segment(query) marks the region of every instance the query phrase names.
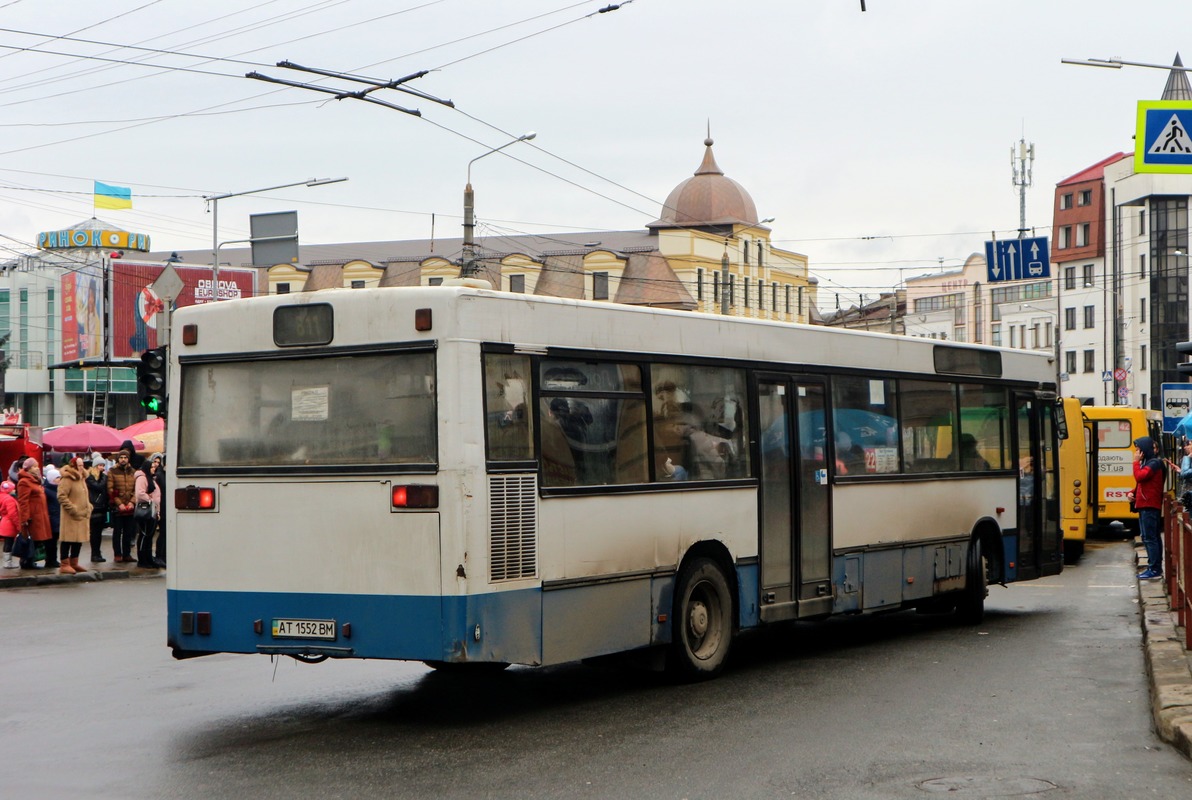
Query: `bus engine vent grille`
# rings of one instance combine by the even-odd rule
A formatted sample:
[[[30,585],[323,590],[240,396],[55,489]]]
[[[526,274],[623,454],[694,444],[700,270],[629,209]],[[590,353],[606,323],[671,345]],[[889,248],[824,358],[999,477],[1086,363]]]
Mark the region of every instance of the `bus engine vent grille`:
[[[503,476],[491,475],[489,479],[490,519],[490,582],[536,577],[537,573],[537,492],[535,476]]]

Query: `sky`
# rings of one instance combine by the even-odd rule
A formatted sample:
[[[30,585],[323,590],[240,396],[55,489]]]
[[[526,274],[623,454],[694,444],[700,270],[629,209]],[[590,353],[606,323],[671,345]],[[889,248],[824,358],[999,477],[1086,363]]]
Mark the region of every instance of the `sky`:
[[[1160,98],[1168,71],[1136,67],[1113,70],[1061,64],[1061,59],[1112,58],[1170,66],[1177,51],[1192,65],[1192,1],[1169,0],[864,0],[799,0],[599,0],[240,0],[0,0],[0,257],[34,251],[37,233],[71,226],[93,216],[152,238],[154,250],[210,249],[212,242],[247,239],[249,215],[296,209],[303,245],[461,236],[463,188],[470,170],[476,197],[477,241],[500,250],[501,235],[640,229],[659,217],[666,195],[699,166],[709,130],[719,166],[750,193],[777,246],[805,254],[821,288],[820,307],[847,306],[927,271],[958,267],[996,231],[1000,239],[1019,228],[1019,191],[1012,183],[1011,150],[1021,140],[1036,146],[1026,218],[1036,235],[1049,235],[1055,184],[1118,151],[1131,151],[1136,103]],[[276,66],[281,61],[385,82],[428,70],[405,84],[429,98],[381,88],[368,97],[420,113],[244,77],[247,72],[349,92],[369,85]],[[132,189],[133,209],[93,211],[95,180]],[[205,197],[341,176],[346,182],[244,194],[218,201],[218,230]],[[532,130],[536,138],[488,152]]]

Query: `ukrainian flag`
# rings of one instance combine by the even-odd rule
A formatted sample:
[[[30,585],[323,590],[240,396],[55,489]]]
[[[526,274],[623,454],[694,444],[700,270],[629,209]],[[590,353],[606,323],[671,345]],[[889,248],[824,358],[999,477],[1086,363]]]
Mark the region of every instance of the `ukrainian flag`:
[[[130,188],[115,186],[96,181],[94,181],[94,208],[99,209],[126,209],[132,207],[131,192]]]

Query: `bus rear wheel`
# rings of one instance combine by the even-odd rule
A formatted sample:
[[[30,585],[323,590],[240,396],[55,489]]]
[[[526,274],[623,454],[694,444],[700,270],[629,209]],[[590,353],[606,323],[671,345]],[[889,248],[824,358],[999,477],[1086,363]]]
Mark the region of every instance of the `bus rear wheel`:
[[[671,648],[667,667],[676,678],[690,681],[710,679],[721,672],[728,656],[733,636],[733,601],[728,581],[719,565],[708,558],[697,558],[687,565],[679,575],[673,604]]]
[[[1077,563],[1083,555],[1085,544],[1083,540],[1064,540],[1063,544],[1064,552],[1064,562],[1068,565],[1073,565]]]
[[[988,569],[987,562],[983,554],[982,544],[980,538],[974,538],[970,545],[966,569],[966,585],[960,594],[955,610],[957,619],[962,625],[977,625],[983,621],[985,600],[988,593]]]

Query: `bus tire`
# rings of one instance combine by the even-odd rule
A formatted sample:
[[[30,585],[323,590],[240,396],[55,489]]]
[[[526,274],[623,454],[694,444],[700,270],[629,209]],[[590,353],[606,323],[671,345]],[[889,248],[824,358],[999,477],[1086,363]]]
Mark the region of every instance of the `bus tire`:
[[[719,565],[709,558],[696,558],[683,568],[677,579],[672,611],[672,640],[667,666],[672,675],[681,680],[688,681],[706,680],[719,674],[724,666],[733,640],[733,600],[728,581]]]
[[[1070,565],[1076,564],[1083,555],[1085,544],[1083,540],[1065,540],[1063,544],[1064,548],[1064,560],[1065,564]]]
[[[955,611],[957,620],[963,625],[977,625],[983,621],[985,600],[988,594],[988,582],[987,563],[983,553],[981,539],[977,537],[971,541],[966,566],[966,584],[957,602]]]

